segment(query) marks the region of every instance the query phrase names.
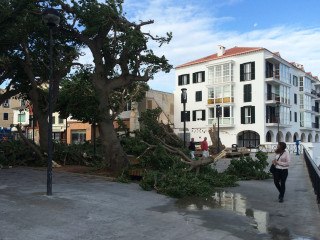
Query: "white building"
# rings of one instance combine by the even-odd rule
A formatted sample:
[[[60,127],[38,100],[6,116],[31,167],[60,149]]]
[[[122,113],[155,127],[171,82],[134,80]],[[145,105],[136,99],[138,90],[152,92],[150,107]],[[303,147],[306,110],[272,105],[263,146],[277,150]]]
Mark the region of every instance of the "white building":
[[[208,132],[213,123],[217,123],[217,106],[221,106],[219,121],[221,142],[228,147],[234,144],[247,147],[254,147],[264,143],[277,141],[278,126],[279,128],[279,141],[291,142],[300,139],[304,142],[319,142],[319,117],[320,83],[317,77],[305,72],[302,65],[288,62],[282,58],[279,53],[274,53],[264,48],[236,47],[227,50],[222,46],[218,46],[218,53],[184,64],[177,66],[175,70],[176,89],[174,93],[175,112],[174,117],[175,131],[179,136],[183,136],[183,106],[181,98],[181,88],[187,88],[186,117],[186,127],[187,137],[193,137],[197,141],[202,141],[205,136],[210,140]]]

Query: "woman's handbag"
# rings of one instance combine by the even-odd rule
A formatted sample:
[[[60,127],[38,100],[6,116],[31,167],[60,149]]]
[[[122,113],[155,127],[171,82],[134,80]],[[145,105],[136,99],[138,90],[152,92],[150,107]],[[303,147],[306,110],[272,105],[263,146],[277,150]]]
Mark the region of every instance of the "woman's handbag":
[[[270,173],[274,174],[276,170],[276,168],[274,164],[272,164],[269,170],[270,172]]]
[[[272,164],[269,170],[270,172],[270,173],[274,174],[276,170],[276,166],[273,164]],[[282,154],[281,153],[277,160],[277,162],[280,158]]]

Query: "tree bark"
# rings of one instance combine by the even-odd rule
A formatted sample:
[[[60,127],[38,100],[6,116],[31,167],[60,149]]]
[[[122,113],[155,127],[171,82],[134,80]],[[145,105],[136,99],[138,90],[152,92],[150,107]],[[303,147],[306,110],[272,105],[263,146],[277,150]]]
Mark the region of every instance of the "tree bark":
[[[113,171],[119,171],[125,167],[128,163],[128,159],[127,156],[122,147],[114,129],[113,122],[112,120],[103,120],[105,121],[100,121],[98,125],[99,127],[99,131],[102,144],[104,153],[104,159],[106,166],[107,166]]]

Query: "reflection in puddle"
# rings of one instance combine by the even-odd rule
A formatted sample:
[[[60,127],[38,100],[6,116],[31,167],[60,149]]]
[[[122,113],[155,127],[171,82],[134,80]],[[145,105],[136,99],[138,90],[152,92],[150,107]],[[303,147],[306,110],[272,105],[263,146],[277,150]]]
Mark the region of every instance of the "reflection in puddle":
[[[268,233],[267,226],[268,220],[270,215],[266,212],[249,208],[247,208],[246,198],[242,195],[237,193],[233,193],[225,191],[220,190],[220,191],[215,192],[213,196],[209,198],[203,199],[204,198],[190,197],[186,198],[177,200],[175,204],[178,208],[182,209],[186,209],[190,211],[197,210],[203,210],[220,209],[227,210],[235,212],[240,215],[249,217],[254,219],[256,224],[252,227],[257,228],[260,233]]]

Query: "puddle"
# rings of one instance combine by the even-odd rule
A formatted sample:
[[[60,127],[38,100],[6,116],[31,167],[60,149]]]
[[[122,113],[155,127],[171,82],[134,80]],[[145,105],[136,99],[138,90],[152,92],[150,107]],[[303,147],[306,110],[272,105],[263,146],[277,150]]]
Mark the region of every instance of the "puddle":
[[[227,191],[219,190],[214,193],[211,197],[205,199],[203,198],[191,197],[180,199],[176,201],[175,206],[181,209],[192,211],[206,210],[219,209],[225,210],[232,211],[242,216],[253,218],[255,223],[254,222],[253,227],[259,231],[260,233],[265,234],[269,232],[267,226],[269,218],[269,214],[267,212],[253,209],[247,207],[246,197],[238,193],[232,193]]]
[[[219,209],[230,211],[234,212],[239,215],[248,217],[254,220],[252,227],[258,230],[262,234],[270,234],[273,240],[317,240],[313,238],[298,236],[293,234],[287,229],[280,230],[276,228],[268,228],[269,217],[269,213],[267,212],[250,208],[247,205],[246,197],[238,193],[232,193],[227,191],[221,190],[217,190],[211,197],[207,198],[189,197],[182,199],[177,200],[175,203],[175,207],[185,210],[192,211]]]

